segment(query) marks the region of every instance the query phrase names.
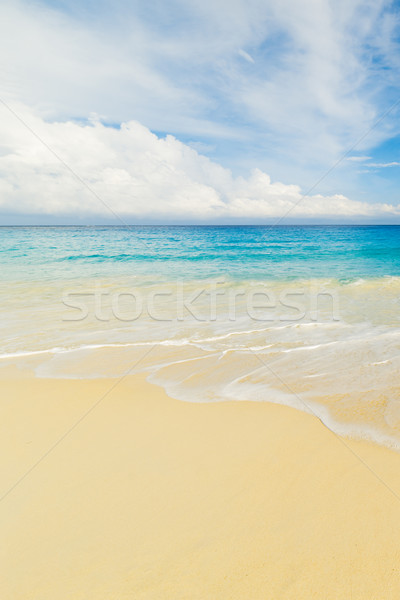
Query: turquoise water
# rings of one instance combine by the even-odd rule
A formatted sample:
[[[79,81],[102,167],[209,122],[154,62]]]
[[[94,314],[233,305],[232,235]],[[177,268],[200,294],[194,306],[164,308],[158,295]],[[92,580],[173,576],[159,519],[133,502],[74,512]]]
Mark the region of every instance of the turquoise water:
[[[91,377],[119,377],[126,373],[143,372],[177,399],[196,402],[236,400],[277,402],[314,413],[330,428],[342,434],[366,438],[400,449],[400,226],[292,227],[0,227],[0,373],[10,367],[42,377],[84,378]]]
[[[232,227],[4,227],[0,228],[0,259],[2,279],[69,278],[85,276],[140,275],[167,278],[181,277],[195,279],[225,276],[237,279],[303,279],[332,277],[341,280],[390,276],[400,276],[400,226],[348,226]]]

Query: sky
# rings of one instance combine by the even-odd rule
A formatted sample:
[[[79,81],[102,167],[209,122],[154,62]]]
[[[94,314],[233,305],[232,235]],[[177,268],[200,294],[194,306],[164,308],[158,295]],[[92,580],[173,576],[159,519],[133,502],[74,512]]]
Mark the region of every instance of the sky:
[[[142,0],[51,0],[0,0],[0,224],[125,223],[283,223],[297,222],[400,223],[400,4],[383,0]]]

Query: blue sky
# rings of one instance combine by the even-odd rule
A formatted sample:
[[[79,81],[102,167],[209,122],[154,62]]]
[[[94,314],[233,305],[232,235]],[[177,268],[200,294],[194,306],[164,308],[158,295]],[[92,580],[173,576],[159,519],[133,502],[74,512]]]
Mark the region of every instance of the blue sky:
[[[231,0],[152,1],[122,0],[97,2],[4,0],[0,9],[0,54],[3,58],[0,96],[7,106],[2,106],[3,139],[0,151],[0,213],[5,221],[38,215],[44,218],[106,218],[103,208],[87,201],[89,191],[75,186],[79,178],[94,186],[96,194],[126,215],[150,221],[154,212],[169,220],[268,220],[286,212],[299,196],[321,179],[303,213],[296,209],[293,214],[303,219],[358,220],[388,221],[399,220],[400,105],[394,106],[400,97],[399,4],[380,0],[310,0],[305,3],[298,0]],[[72,184],[40,147],[41,138],[80,177]],[[74,142],[82,137],[82,148],[96,148],[97,161],[83,161]],[[131,121],[144,127],[130,130],[129,143],[120,128]],[[149,163],[136,159],[144,143]],[[20,131],[22,118],[36,132]],[[137,190],[141,190],[149,208],[145,213]],[[347,155],[329,175],[324,175],[342,156]],[[158,143],[166,136],[174,136],[167,144]],[[125,161],[129,152],[135,162]],[[104,129],[115,129],[115,137]],[[148,137],[147,129],[158,137]],[[166,197],[163,205],[157,195]]]

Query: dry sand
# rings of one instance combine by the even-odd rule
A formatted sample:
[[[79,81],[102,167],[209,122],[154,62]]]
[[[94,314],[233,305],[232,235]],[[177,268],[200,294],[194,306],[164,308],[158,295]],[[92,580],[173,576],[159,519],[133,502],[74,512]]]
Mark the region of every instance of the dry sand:
[[[282,406],[260,403],[189,404],[169,399],[163,390],[146,382],[143,376],[129,377],[115,386],[115,380],[68,381],[10,377],[1,379],[1,485],[3,494],[23,478],[0,503],[1,565],[0,596],[2,600],[148,600],[211,600],[306,599],[383,600],[400,598],[400,454],[365,442],[341,441],[313,417]],[[73,424],[105,394],[100,403],[63,438]],[[45,454],[44,458],[24,478],[24,474]]]

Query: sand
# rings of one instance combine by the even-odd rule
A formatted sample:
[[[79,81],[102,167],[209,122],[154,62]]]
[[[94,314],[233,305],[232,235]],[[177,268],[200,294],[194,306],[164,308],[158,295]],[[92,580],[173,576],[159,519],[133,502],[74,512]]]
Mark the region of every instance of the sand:
[[[44,380],[12,375],[1,379],[1,478],[2,496],[42,457],[46,456],[0,501],[1,555],[0,597],[4,600],[115,600],[167,600],[350,599],[396,599],[400,598],[400,454],[366,442],[341,441],[312,416],[279,405],[246,402],[210,404],[192,404],[173,400],[161,389],[146,382],[143,376],[130,376],[115,386],[115,380]],[[65,436],[66,432],[106,393],[102,401]]]

